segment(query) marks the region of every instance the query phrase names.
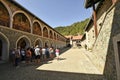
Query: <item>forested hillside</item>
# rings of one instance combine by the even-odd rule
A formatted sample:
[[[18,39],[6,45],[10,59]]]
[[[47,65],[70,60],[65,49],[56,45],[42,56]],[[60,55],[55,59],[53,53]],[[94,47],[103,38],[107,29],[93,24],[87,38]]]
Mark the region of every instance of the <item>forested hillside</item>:
[[[68,26],[61,26],[54,28],[54,29],[63,35],[67,36],[68,35],[74,35],[83,34],[84,33],[84,29],[89,20],[90,19],[86,19],[86,20],[79,22],[73,23],[72,25]]]

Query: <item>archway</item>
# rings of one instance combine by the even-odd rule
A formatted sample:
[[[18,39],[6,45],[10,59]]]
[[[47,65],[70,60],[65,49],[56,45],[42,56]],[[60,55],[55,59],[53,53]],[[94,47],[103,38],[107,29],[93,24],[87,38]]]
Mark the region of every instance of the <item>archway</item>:
[[[27,17],[24,13],[16,13],[13,18],[13,28],[19,30],[23,31],[28,32],[30,33],[31,31],[30,23],[28,18]]]
[[[37,45],[40,47],[44,47],[42,46],[42,42],[39,38],[37,41],[36,39],[34,46],[38,46]]]
[[[56,40],[56,33],[54,33],[54,40]]]
[[[1,33],[0,34],[0,62],[1,60],[4,61],[8,61],[9,57],[9,45],[7,37],[5,36]]]
[[[50,45],[49,41],[45,41],[44,43],[44,47],[46,47],[46,48],[50,47]]]
[[[49,43],[45,42],[45,46],[47,49],[48,45],[48,44]]]
[[[39,23],[38,22],[34,22],[33,25],[33,34],[38,34],[36,35],[42,36],[42,31]]]
[[[0,25],[2,25],[6,27],[9,27],[10,23],[10,20],[9,13],[6,7],[0,2]]]
[[[2,48],[3,44],[2,46],[2,41],[0,39],[0,60],[2,60]]]
[[[53,39],[53,34],[51,30],[50,29],[50,33],[49,34],[51,39]]]
[[[19,39],[17,43],[17,47],[21,47],[19,48],[23,49],[21,48],[26,49],[29,47],[30,47],[30,43],[29,40],[24,37],[20,39]]]
[[[43,29],[43,37],[48,37],[48,30],[45,26]]]
[[[54,47],[55,43],[56,42],[50,41],[49,43],[49,47]]]

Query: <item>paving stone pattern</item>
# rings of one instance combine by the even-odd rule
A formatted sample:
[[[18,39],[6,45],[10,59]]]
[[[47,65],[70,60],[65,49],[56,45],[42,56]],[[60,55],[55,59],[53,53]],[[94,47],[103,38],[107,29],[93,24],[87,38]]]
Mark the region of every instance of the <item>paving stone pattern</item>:
[[[99,73],[99,72],[89,60],[89,58],[87,58],[86,54],[87,54],[85,50],[83,49],[70,49],[66,51],[60,55],[61,60],[57,61],[56,59],[49,62],[52,62],[50,63],[48,62],[43,64],[41,63],[42,64],[37,64],[33,63],[29,64],[21,63],[19,68],[17,68],[13,67],[13,65],[9,63],[0,64],[0,80],[105,80],[103,74]],[[60,67],[61,66],[59,64],[65,65]],[[58,70],[55,67],[59,67]],[[61,72],[60,70],[61,68]],[[74,54],[76,55],[73,55]],[[63,58],[65,59],[62,59]],[[76,61],[77,60],[79,61]],[[53,68],[52,67],[53,65]],[[73,67],[70,67],[71,66]],[[55,71],[54,69],[55,68]],[[64,70],[65,69],[67,70]]]

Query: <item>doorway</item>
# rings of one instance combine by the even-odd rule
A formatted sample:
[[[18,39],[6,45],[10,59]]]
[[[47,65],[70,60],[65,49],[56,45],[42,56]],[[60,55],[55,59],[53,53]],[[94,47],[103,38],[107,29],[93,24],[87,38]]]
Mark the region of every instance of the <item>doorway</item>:
[[[120,41],[118,42],[117,43],[118,48],[118,52],[119,64],[120,62]]]
[[[30,44],[30,40],[28,38],[24,37],[22,38],[17,41],[17,46],[16,44],[17,48],[19,47],[21,49],[26,49],[30,47],[31,47]]]
[[[26,45],[26,41],[24,39],[20,39],[17,45],[17,47],[19,47],[25,49]]]
[[[38,39],[37,42],[36,40],[34,46],[38,46],[37,45],[42,48],[43,47],[42,44],[41,40]]]
[[[3,51],[2,46],[2,40],[0,40],[0,60],[2,60],[2,49]]]

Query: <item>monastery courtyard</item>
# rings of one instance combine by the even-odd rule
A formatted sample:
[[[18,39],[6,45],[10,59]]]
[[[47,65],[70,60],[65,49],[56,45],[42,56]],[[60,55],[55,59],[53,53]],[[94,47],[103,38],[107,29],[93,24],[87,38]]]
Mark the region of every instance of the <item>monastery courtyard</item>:
[[[71,48],[63,52],[60,56],[60,60],[58,61],[55,59],[51,61],[46,62],[48,63],[41,64],[37,64],[33,63],[26,65],[25,63],[21,63],[19,68],[16,68],[14,67],[10,64],[4,63],[6,64],[1,64],[0,69],[0,80],[104,80],[103,77],[104,77],[102,72],[99,72],[97,69],[92,63],[88,56],[88,54],[90,54],[91,53],[87,51],[83,48],[78,49],[78,48]]]

